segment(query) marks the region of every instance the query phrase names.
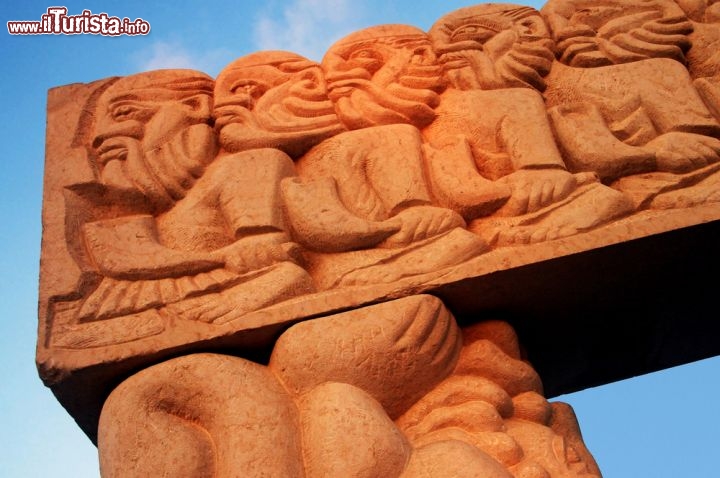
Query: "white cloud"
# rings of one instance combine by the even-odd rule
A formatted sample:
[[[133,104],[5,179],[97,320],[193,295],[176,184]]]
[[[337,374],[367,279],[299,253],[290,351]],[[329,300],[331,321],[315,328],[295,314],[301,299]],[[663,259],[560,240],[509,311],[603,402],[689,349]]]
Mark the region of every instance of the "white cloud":
[[[233,58],[233,54],[228,49],[220,48],[198,53],[189,50],[179,42],[158,41],[134,55],[138,71],[144,71],[171,68],[199,70],[214,76]]]
[[[256,22],[254,33],[254,38],[257,49],[262,50],[288,50],[305,56],[314,60],[320,60],[329,46],[336,40],[348,33],[358,29],[362,13],[357,1],[353,4],[348,0],[294,0],[283,9],[280,15],[273,15],[267,12],[260,15]]]
[[[142,62],[141,66],[143,70],[151,70],[169,68],[197,68],[197,64],[196,60],[192,58],[190,54],[177,44],[172,44],[165,42],[155,42],[149,49],[149,56]]]

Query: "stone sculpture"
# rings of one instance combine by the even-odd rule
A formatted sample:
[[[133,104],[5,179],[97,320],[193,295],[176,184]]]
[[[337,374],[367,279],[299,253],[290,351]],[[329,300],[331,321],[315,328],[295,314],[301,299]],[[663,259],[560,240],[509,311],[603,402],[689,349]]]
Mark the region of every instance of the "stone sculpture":
[[[597,466],[583,445],[572,413],[561,405],[548,403],[542,396],[542,385],[535,371],[521,359],[517,338],[506,322],[488,321],[461,333],[449,311],[435,297],[420,295],[294,325],[279,338],[267,368],[243,359],[214,354],[196,354],[174,359],[144,370],[120,385],[109,397],[100,420],[99,437],[102,476],[147,476],[148,470],[173,476],[236,476],[240,471],[278,476],[446,476],[450,469],[453,476],[600,476]]]
[[[695,0],[689,1],[679,0],[678,4],[684,11],[692,23],[692,31],[688,36],[691,45],[686,54],[688,70],[694,80],[694,84],[703,99],[716,118],[720,116],[720,90],[718,77],[720,77],[718,51],[717,47],[720,40],[717,25],[720,20],[720,9],[715,2],[703,0]]]
[[[530,8],[504,4],[489,4],[461,9],[438,20],[429,33],[439,53],[451,85],[441,98],[438,119],[424,132],[434,150],[431,169],[439,169],[448,156],[455,165],[466,148],[453,146],[452,141],[467,142],[471,155],[481,174],[502,184],[509,192],[507,200],[497,211],[484,207],[480,212],[495,214],[490,220],[477,219],[470,229],[500,244],[537,242],[573,234],[580,230],[589,229],[628,212],[629,206],[624,196],[599,184],[594,176],[585,174],[573,175],[567,170],[554,140],[542,98],[533,88],[544,89],[543,77],[549,70],[552,54],[546,28],[537,11]]]
[[[190,69],[153,71],[53,89],[49,95],[38,352],[40,375],[99,448],[102,477],[161,476],[430,476],[544,478],[601,476],[568,405],[549,402],[511,324],[494,318],[504,309],[483,296],[482,282],[496,274],[720,218],[720,102],[716,28],[718,4],[697,0],[648,0],[632,5],[613,0],[549,0],[543,11],[511,4],[482,4],[449,12],[426,32],[408,25],[380,25],[352,33],[331,46],[319,64],[288,51],[256,52],[232,61],[215,79]]]
[[[291,257],[293,246],[285,231],[278,201],[280,180],[293,173],[292,161],[277,150],[258,150],[215,158],[216,142],[213,130],[209,125],[213,82],[192,72],[173,71],[144,73],[119,80],[100,95],[93,145],[101,185],[122,190],[121,194],[140,194],[156,215],[125,215],[82,224],[82,231],[89,262],[95,264],[102,277],[100,284],[84,302],[78,313],[79,320],[98,320],[141,312],[162,304],[181,317],[212,322],[230,314],[240,314],[282,298],[314,290],[309,276]],[[263,282],[275,285],[265,296],[255,289]],[[170,101],[163,101],[162,93],[171,94]],[[223,290],[224,299],[217,301],[218,290]]]
[[[701,181],[715,172],[720,150],[718,123],[698,94],[684,65],[692,24],[675,2],[667,0],[657,0],[628,7],[622,2],[549,1],[543,8],[543,13],[552,30],[560,60],[552,69],[545,95],[567,161],[575,169],[596,171],[604,181],[609,183],[621,178],[615,186],[632,197],[637,207],[649,207],[653,200],[657,207],[672,207],[677,200],[677,193],[664,200],[655,197],[673,189]],[[670,173],[641,176],[637,174],[653,172]]]

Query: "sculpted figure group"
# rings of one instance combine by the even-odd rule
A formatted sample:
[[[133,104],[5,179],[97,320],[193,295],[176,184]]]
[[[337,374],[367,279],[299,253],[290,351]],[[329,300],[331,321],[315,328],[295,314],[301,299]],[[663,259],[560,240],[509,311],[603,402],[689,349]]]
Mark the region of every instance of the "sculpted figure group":
[[[91,206],[67,209],[65,225],[69,251],[84,273],[76,320],[90,322],[156,310],[174,319],[221,324],[284,300],[327,290],[384,283],[445,270],[495,249],[562,239],[646,210],[690,207],[720,201],[720,26],[720,4],[709,0],[550,0],[541,11],[512,4],[484,4],[460,9],[439,19],[427,32],[407,25],[382,25],[354,32],[331,46],[319,64],[287,51],[251,53],[230,63],[215,79],[190,69],[153,71],[104,82],[91,97],[74,143],[85,148],[95,180],[66,187],[66,204]],[[170,360],[137,373],[114,390],[103,409],[99,437],[103,476],[289,476],[565,478],[600,475],[568,407],[545,401],[539,377],[524,360],[513,331],[503,322],[480,323],[462,330],[437,298],[420,295],[294,325],[276,343],[268,366],[229,356],[197,354]]]
[[[183,317],[211,322],[229,320],[250,311],[297,295],[344,286],[385,282],[447,268],[497,247],[557,239],[588,230],[643,209],[685,207],[717,200],[716,174],[720,150],[714,34],[692,35],[714,20],[715,7],[698,1],[645,0],[629,6],[616,0],[550,0],[542,11],[510,4],[485,4],[460,9],[439,19],[427,33],[411,26],[383,25],[352,33],[329,48],[320,65],[288,51],[255,52],[230,63],[215,80],[201,73],[184,70],[153,71],[119,79],[91,100],[95,113],[88,145],[98,185],[146,204],[141,215],[136,210],[94,220],[75,221],[76,255],[98,275],[98,284],[83,305],[80,317],[100,319],[164,305]]]
[[[452,315],[435,296],[419,295],[296,324],[280,337],[266,366],[232,356],[204,353],[176,358],[145,369],[120,384],[105,402],[100,420],[98,441],[102,476],[128,478],[149,476],[216,478],[243,476],[299,477],[568,478],[601,478],[598,468],[583,442],[573,410],[563,403],[550,403],[543,397],[540,377],[524,359],[514,330],[504,321],[488,321],[460,330]]]

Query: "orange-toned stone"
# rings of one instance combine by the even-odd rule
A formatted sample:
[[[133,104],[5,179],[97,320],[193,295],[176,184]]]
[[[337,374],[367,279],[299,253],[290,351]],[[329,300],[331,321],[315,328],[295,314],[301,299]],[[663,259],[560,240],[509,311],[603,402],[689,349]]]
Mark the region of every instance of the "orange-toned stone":
[[[145,477],[154,475],[180,477],[225,477],[263,474],[273,476],[302,476],[303,470],[297,406],[280,383],[267,368],[243,359],[218,354],[194,354],[161,363],[135,374],[114,390],[104,405],[100,421],[98,442],[102,477]]]
[[[673,296],[672,277],[642,277],[637,271],[654,264],[651,245],[665,245],[673,271],[686,262],[672,241],[690,241],[694,231],[716,231],[720,216],[720,68],[717,57],[719,6],[703,0],[650,0],[633,5],[617,0],[550,0],[541,11],[508,3],[470,6],[444,15],[426,32],[408,25],[381,25],[354,32],[330,46],[320,64],[286,51],[257,52],[232,61],[215,79],[193,70],[163,70],[55,88],[49,92],[37,361],[41,377],[100,450],[103,476],[331,476],[489,476],[505,478],[600,476],[569,407],[548,402],[541,373],[530,364],[554,355],[549,343],[577,351],[582,345],[574,315],[604,323],[637,292]],[[678,299],[683,308],[710,295],[708,285],[696,280],[691,296]],[[522,344],[511,324],[494,318],[503,316],[525,333]]]
[[[426,476],[425,467],[432,477],[453,469],[453,476],[524,476],[541,471],[548,476],[601,476],[591,456],[585,449],[572,411],[563,404],[550,403],[535,390],[542,387],[534,371],[520,357],[517,338],[511,326],[501,321],[482,322],[467,329],[464,340],[452,314],[433,296],[419,295],[297,324],[280,336],[268,367],[228,355],[197,353],[171,359],[138,372],[117,386],[103,405],[98,438],[102,476],[146,476],[149,472],[180,476],[318,476],[403,477]]]

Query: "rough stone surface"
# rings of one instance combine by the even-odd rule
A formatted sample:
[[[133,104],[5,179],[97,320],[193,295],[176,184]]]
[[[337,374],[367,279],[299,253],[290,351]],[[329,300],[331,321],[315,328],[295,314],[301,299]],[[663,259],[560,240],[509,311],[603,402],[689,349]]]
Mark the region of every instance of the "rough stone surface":
[[[260,476],[427,476],[568,477],[601,475],[582,441],[572,410],[546,397],[720,353],[703,307],[715,296],[701,272],[716,270],[720,217],[720,4],[702,0],[551,0],[540,10],[509,4],[482,4],[447,13],[426,32],[408,25],[381,25],[354,32],[330,46],[320,64],[284,50],[259,52],[234,60],[215,78],[193,70],[164,70],[59,87],[49,91],[37,359],[40,376],[100,450],[103,476]],[[636,317],[630,325],[617,317]]]

